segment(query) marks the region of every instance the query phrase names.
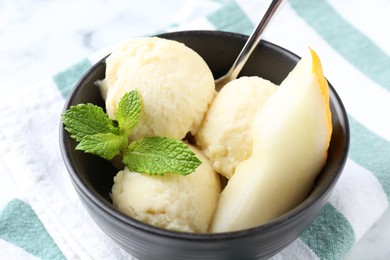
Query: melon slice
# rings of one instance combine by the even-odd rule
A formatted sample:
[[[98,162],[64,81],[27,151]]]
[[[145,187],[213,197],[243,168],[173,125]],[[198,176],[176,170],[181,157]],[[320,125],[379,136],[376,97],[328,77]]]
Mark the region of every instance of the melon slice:
[[[237,166],[234,174],[221,194],[210,232],[225,232],[246,229],[264,224],[280,216],[295,207],[307,197],[311,190],[315,179],[325,164],[332,131],[332,127],[328,85],[324,76],[320,60],[316,53],[310,49],[309,54],[302,58],[269,99],[259,114],[255,117],[252,127],[253,148],[251,156]]]

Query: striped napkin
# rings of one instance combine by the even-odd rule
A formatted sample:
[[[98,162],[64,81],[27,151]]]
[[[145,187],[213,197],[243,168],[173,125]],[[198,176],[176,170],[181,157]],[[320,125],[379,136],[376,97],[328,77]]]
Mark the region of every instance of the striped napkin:
[[[351,131],[351,145],[349,157],[344,171],[329,201],[315,220],[294,243],[272,259],[343,259],[352,247],[379,218],[388,207],[390,191],[390,38],[383,28],[376,26],[390,24],[390,1],[372,0],[368,5],[376,7],[374,12],[367,12],[367,1],[345,0],[289,0],[264,35],[265,39],[288,49],[299,55],[303,54],[309,46],[316,50],[323,62],[325,74],[343,100],[349,116]],[[75,83],[90,66],[109,52],[109,48],[87,58],[59,73],[25,89],[23,94],[1,95],[0,100],[0,158],[8,171],[4,173],[18,183],[19,195],[9,202],[0,212],[0,259],[132,259],[129,255],[112,242],[94,223],[81,205],[71,184],[59,152],[58,137],[59,119],[64,103]],[[232,0],[202,0],[198,1],[186,1],[169,28],[163,31],[198,29],[221,30],[249,34],[264,13],[270,1]]]

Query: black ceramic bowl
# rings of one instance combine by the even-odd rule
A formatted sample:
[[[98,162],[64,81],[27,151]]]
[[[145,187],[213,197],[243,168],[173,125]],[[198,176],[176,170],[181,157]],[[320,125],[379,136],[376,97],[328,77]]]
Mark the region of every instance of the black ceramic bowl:
[[[330,85],[330,98],[333,128],[327,163],[318,177],[313,190],[306,200],[289,212],[270,223],[258,227],[245,230],[227,233],[209,234],[195,234],[169,231],[145,224],[123,214],[112,206],[109,195],[113,182],[113,177],[117,172],[110,163],[97,157],[75,150],[75,143],[64,129],[62,123],[60,129],[60,141],[63,158],[75,188],[82,202],[94,220],[108,235],[133,256],[142,259],[249,259],[268,258],[280,251],[296,239],[317,215],[326,202],[343,169],[347,156],[349,144],[349,130],[346,112],[340,99],[334,89]],[[189,31],[163,34],[159,37],[171,39],[184,43],[202,56],[216,77],[221,75],[228,70],[244,44],[248,36],[216,31]],[[241,75],[258,75],[270,80],[276,84],[281,82],[293,68],[299,59],[296,55],[280,47],[266,41],[262,41],[255,50],[242,71]],[[90,102],[104,107],[104,103],[94,82],[105,77],[105,63],[104,58],[91,68],[77,84],[65,106],[64,111],[72,105]]]

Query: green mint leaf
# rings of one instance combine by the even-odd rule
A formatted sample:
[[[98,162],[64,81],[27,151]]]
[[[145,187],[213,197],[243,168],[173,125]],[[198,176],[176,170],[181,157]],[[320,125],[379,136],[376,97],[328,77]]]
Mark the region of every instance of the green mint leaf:
[[[166,173],[172,173],[184,175],[187,175],[193,172],[201,163],[201,162],[190,149],[188,146],[181,141],[174,139],[163,137],[146,137],[140,140],[132,142],[129,146],[123,157],[123,163],[132,171],[143,173],[158,175],[163,175]]]
[[[120,154],[120,151],[126,147],[127,143],[127,137],[123,135],[118,135],[111,133],[99,133],[97,134],[84,136],[80,143],[76,147],[77,150],[81,150],[87,153],[91,153],[99,156],[104,158],[108,160],[112,159],[114,156]]]
[[[137,90],[133,90],[133,91],[126,93],[121,99],[119,103],[117,112],[116,113],[116,117],[120,129],[125,131],[126,135],[130,135],[133,129],[136,125],[138,123],[141,112],[141,96]]]
[[[72,138],[79,142],[86,136],[101,133],[119,133],[119,129],[114,125],[112,120],[106,114],[101,107],[91,104],[79,104],[79,105],[70,107],[66,112],[62,114],[62,120],[65,126],[65,130],[66,130],[70,133]]]

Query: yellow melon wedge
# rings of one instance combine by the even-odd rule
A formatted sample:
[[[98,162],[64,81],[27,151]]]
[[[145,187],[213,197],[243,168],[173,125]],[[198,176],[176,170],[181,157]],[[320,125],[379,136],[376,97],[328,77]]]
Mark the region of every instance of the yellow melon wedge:
[[[301,59],[292,71],[269,99],[255,119],[252,126],[253,147],[252,154],[249,158],[238,165],[234,174],[221,194],[214,218],[210,228],[210,232],[226,232],[250,228],[264,224],[278,217],[292,209],[305,199],[311,191],[315,179],[325,164],[332,130],[331,114],[329,104],[329,94],[327,81],[324,77],[320,60],[315,52],[310,49],[308,55]]]

